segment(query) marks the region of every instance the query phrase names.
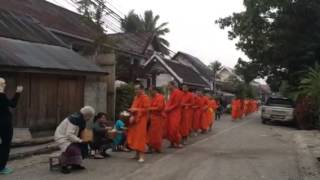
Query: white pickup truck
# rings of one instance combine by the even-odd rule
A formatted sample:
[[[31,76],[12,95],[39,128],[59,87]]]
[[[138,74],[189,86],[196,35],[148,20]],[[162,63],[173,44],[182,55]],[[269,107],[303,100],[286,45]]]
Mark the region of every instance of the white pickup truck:
[[[270,97],[267,101],[265,105],[262,107],[261,111],[261,115],[262,123],[264,124],[271,121],[291,122],[295,121],[294,120],[294,105],[293,101],[287,98],[279,97]]]

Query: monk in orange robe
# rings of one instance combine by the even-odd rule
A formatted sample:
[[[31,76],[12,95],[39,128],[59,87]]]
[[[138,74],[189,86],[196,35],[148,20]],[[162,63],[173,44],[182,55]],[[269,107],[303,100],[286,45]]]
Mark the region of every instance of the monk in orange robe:
[[[238,119],[242,119],[244,115],[244,99],[240,99],[239,102],[239,110]]]
[[[168,139],[168,132],[167,128],[168,130],[167,126],[168,128],[168,122],[167,115],[164,110],[162,114],[163,118],[163,127],[162,125],[163,129],[162,127],[163,135],[163,139]]]
[[[190,91],[189,93],[189,89],[187,85],[183,85],[182,90],[183,90],[183,94],[181,102],[182,110],[182,115],[181,122],[180,131],[182,138],[182,143],[184,144],[188,137],[190,132],[190,127],[193,117],[193,112],[192,108],[193,102],[193,95]]]
[[[259,104],[257,100],[254,100],[254,108],[255,112],[259,111]]]
[[[166,105],[165,111],[167,115],[167,133],[168,139],[171,143],[171,146],[175,148],[180,148],[182,147],[181,140],[180,128],[181,116],[181,102],[183,93],[177,87],[175,83],[176,82],[169,82],[168,84],[168,88],[170,92],[170,97]]]
[[[150,112],[150,126],[148,130],[148,144],[151,152],[155,151],[156,152],[160,153],[162,150],[163,130],[164,118],[163,113],[165,106],[165,100],[164,95],[160,94],[159,90],[154,87],[152,87],[151,89],[150,87],[151,97],[151,101],[149,110]]]
[[[201,98],[201,108],[202,112],[201,123],[201,129],[203,133],[206,133],[209,129],[210,124],[208,118],[209,103],[209,99],[208,96],[204,95],[202,95]]]
[[[208,114],[209,126],[209,130],[211,131],[216,119],[216,113],[218,106],[217,102],[216,101],[213,97],[209,96],[209,107]]]
[[[247,116],[248,114],[249,116],[250,106],[249,108],[250,104],[249,106],[249,100],[245,99],[244,101],[243,99],[243,115]]]
[[[253,113],[254,111],[254,100],[250,99],[252,100],[249,100],[249,114]]]
[[[147,136],[147,126],[149,105],[149,97],[144,93],[144,89],[143,85],[136,85],[135,88],[135,93],[136,95],[133,102],[131,107],[129,110],[132,114],[132,115],[129,120],[129,124],[127,137],[127,141],[128,145],[132,150],[136,151],[136,155],[135,158],[139,160],[137,161],[143,163],[144,161],[144,154],[146,146]]]
[[[232,105],[232,117],[233,121],[234,121],[240,118],[240,113],[241,115],[240,111],[241,105],[240,99],[234,99],[232,102],[231,107]]]
[[[191,96],[192,100],[192,101],[191,105],[189,109],[191,111],[190,115],[191,113],[191,116],[188,127],[189,131],[189,136],[190,136],[192,132],[193,134],[193,125],[194,117],[195,109],[193,108],[195,104],[195,93],[194,93],[190,91]]]
[[[201,127],[201,122],[202,112],[201,108],[202,102],[200,95],[201,93],[200,91],[196,91],[196,93],[194,95],[194,103],[193,108],[194,112],[193,121],[192,127],[194,135],[197,136],[198,133]]]

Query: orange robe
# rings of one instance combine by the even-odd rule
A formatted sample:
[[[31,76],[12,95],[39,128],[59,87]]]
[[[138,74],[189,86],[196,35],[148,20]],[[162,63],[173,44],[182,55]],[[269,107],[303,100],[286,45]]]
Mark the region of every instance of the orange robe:
[[[141,152],[145,152],[146,143],[147,139],[147,127],[148,113],[149,103],[149,98],[147,95],[143,94],[135,97],[132,105],[131,108],[136,108],[140,110],[138,111],[133,113],[134,118],[134,122],[131,124],[129,126],[127,138],[127,142],[129,147],[133,150]]]
[[[218,106],[217,102],[213,99],[209,101],[209,107],[208,114],[209,126],[212,127],[215,121],[215,114],[218,107]]]
[[[163,128],[162,129],[163,133],[163,137],[164,139],[168,139],[168,127],[167,129],[168,125],[168,120],[167,115],[164,111],[163,114]]]
[[[249,100],[249,113],[250,115],[253,111],[253,100]]]
[[[163,111],[165,107],[165,101],[164,96],[158,93],[151,99],[150,108],[155,108],[158,110],[151,110],[150,117],[151,120],[149,129],[148,130],[148,145],[152,148],[157,151],[161,151],[163,136],[163,128],[164,120]]]
[[[174,144],[180,144],[181,138],[180,130],[181,112],[181,104],[182,96],[183,92],[178,89],[175,89],[172,93],[171,91],[170,97],[166,105],[167,119],[167,137],[170,142]]]
[[[254,103],[254,108],[255,112],[259,111],[259,106],[258,101],[255,100]]]
[[[244,100],[243,103],[243,111],[245,112],[243,112],[245,116],[249,115],[250,109],[250,105],[249,100]]]
[[[245,100],[241,99],[238,101],[240,102],[239,105],[239,111],[238,118],[241,119],[244,115],[244,101]]]
[[[201,99],[198,95],[194,95],[194,111],[193,122],[192,127],[193,131],[197,132],[200,129],[201,125],[201,114],[202,114],[200,106],[201,106]]]
[[[190,131],[190,126],[192,121],[193,115],[192,104],[193,106],[193,94],[190,92],[183,92],[183,96],[181,102],[182,110],[182,114],[181,123],[180,132],[182,136],[182,137],[186,137],[189,135]]]
[[[191,121],[189,123],[189,134],[193,132],[193,128],[194,116],[195,108],[194,110],[195,100],[195,94],[191,92],[192,102],[192,106],[191,104],[190,111],[192,112],[191,115],[191,119],[190,117]]]
[[[240,118],[240,113],[241,103],[239,99],[236,99],[232,101],[232,111],[231,115],[232,113],[232,119],[234,120],[238,120],[236,119]]]
[[[201,125],[201,129],[204,130],[208,130],[210,125],[210,123],[208,119],[209,102],[209,98],[206,96],[202,96],[201,99],[202,99],[201,103],[201,107],[200,109],[202,110]]]

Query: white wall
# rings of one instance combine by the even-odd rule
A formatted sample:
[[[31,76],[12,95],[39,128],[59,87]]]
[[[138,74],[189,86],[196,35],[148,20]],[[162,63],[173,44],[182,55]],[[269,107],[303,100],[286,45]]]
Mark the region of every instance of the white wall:
[[[95,108],[96,112],[106,112],[107,106],[107,101],[106,103],[107,95],[107,84],[104,80],[104,77],[92,76],[87,76],[86,79],[85,83],[84,100],[84,105],[89,105]]]
[[[223,70],[217,75],[219,76],[219,80],[225,82],[223,81],[228,81],[231,77],[232,75],[229,71],[225,70]]]
[[[156,86],[159,87],[167,85],[168,83],[169,82],[175,79],[169,74],[161,74],[157,76],[156,79]]]

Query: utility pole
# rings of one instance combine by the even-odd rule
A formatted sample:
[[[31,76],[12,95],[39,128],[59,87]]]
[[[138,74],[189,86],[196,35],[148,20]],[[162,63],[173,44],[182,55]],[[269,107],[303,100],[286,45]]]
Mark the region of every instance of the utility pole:
[[[214,81],[213,79],[214,84],[213,91],[214,89],[214,94],[217,95],[217,91],[216,80],[216,71],[214,71]]]

